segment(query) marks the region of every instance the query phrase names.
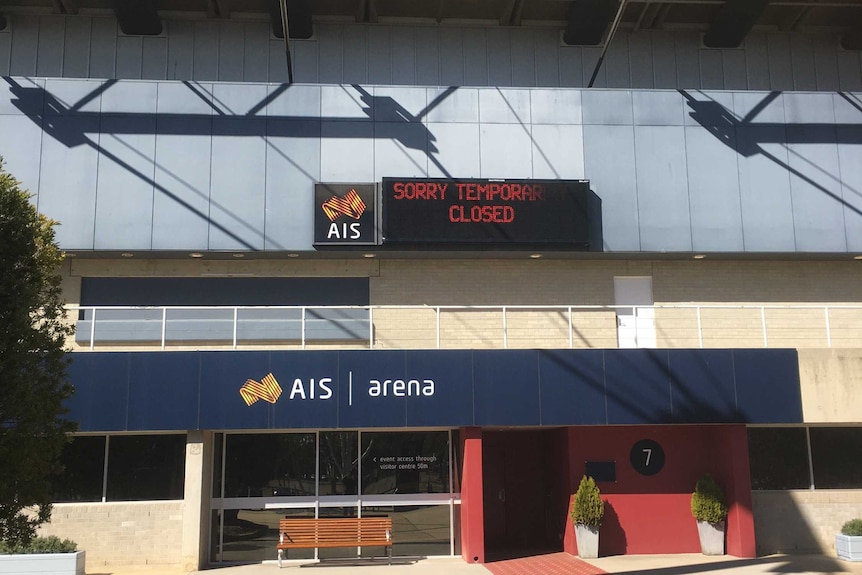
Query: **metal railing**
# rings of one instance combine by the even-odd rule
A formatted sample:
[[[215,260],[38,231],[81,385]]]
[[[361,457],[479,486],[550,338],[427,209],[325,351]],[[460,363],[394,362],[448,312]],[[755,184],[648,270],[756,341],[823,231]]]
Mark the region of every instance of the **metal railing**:
[[[367,306],[272,306],[198,307],[67,306],[71,317],[77,317],[76,345],[80,350],[134,345],[167,349],[180,346],[197,348],[266,346],[271,347],[346,346],[374,349],[453,348],[605,348],[628,347],[683,348],[793,347],[798,348],[862,347],[862,305],[838,305],[658,304],[650,306],[587,305],[547,306],[457,306],[389,305]]]

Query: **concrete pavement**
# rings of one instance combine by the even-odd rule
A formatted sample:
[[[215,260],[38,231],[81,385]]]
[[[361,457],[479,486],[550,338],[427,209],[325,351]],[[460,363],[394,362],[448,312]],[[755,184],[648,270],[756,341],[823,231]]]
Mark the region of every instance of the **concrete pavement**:
[[[602,570],[615,575],[688,575],[696,573],[707,573],[711,575],[779,575],[783,574],[816,575],[862,575],[862,562],[854,563],[823,555],[775,555],[749,559],[741,559],[730,556],[711,557],[698,554],[675,554],[671,555],[631,555],[607,557],[586,561]],[[383,560],[367,561],[347,561],[329,560],[323,563],[285,563],[280,572],[276,563],[270,563],[214,568],[189,574],[175,567],[146,566],[124,567],[88,567],[87,575],[436,575],[442,573],[446,575],[490,575],[482,565],[465,563],[461,558],[405,559],[395,558],[391,567]]]

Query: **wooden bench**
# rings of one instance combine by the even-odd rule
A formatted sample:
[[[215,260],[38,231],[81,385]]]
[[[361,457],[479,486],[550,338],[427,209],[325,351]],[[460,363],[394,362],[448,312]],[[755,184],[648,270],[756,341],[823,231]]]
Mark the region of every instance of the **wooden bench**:
[[[390,517],[369,517],[363,518],[282,519],[279,524],[279,541],[277,545],[279,568],[282,564],[283,552],[290,549],[382,546],[386,547],[389,565],[391,565],[392,541],[392,521]]]

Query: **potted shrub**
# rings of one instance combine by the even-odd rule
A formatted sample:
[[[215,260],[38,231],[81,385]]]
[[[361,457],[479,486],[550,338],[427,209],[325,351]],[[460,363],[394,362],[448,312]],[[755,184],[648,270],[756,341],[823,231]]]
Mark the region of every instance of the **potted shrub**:
[[[862,519],[857,518],[847,522],[842,526],[841,533],[836,536],[836,549],[838,557],[850,561],[862,561]]]
[[[598,543],[599,531],[604,515],[604,504],[600,497],[600,491],[593,478],[585,475],[581,480],[572,504],[571,515],[574,525],[579,557],[585,558],[598,558]]]
[[[66,575],[85,575],[85,551],[78,551],[75,543],[67,539],[61,540],[55,536],[37,537],[26,544],[10,544],[0,541],[0,573],[48,573]]]
[[[697,481],[694,493],[691,498],[691,511],[697,522],[702,552],[706,555],[723,555],[725,551],[725,530],[728,507],[723,490],[710,474],[706,474]]]

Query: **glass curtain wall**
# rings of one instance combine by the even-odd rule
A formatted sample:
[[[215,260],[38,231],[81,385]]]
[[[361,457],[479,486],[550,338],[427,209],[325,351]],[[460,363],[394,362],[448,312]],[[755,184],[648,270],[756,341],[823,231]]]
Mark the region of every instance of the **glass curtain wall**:
[[[393,556],[451,555],[456,552],[453,513],[460,500],[451,467],[454,432],[444,431],[381,432],[331,431],[283,433],[220,433],[216,435],[213,480],[210,561],[214,563],[275,560],[279,519],[286,518],[389,516],[393,521]],[[290,550],[287,559],[333,558],[383,555],[384,549],[338,549]]]

